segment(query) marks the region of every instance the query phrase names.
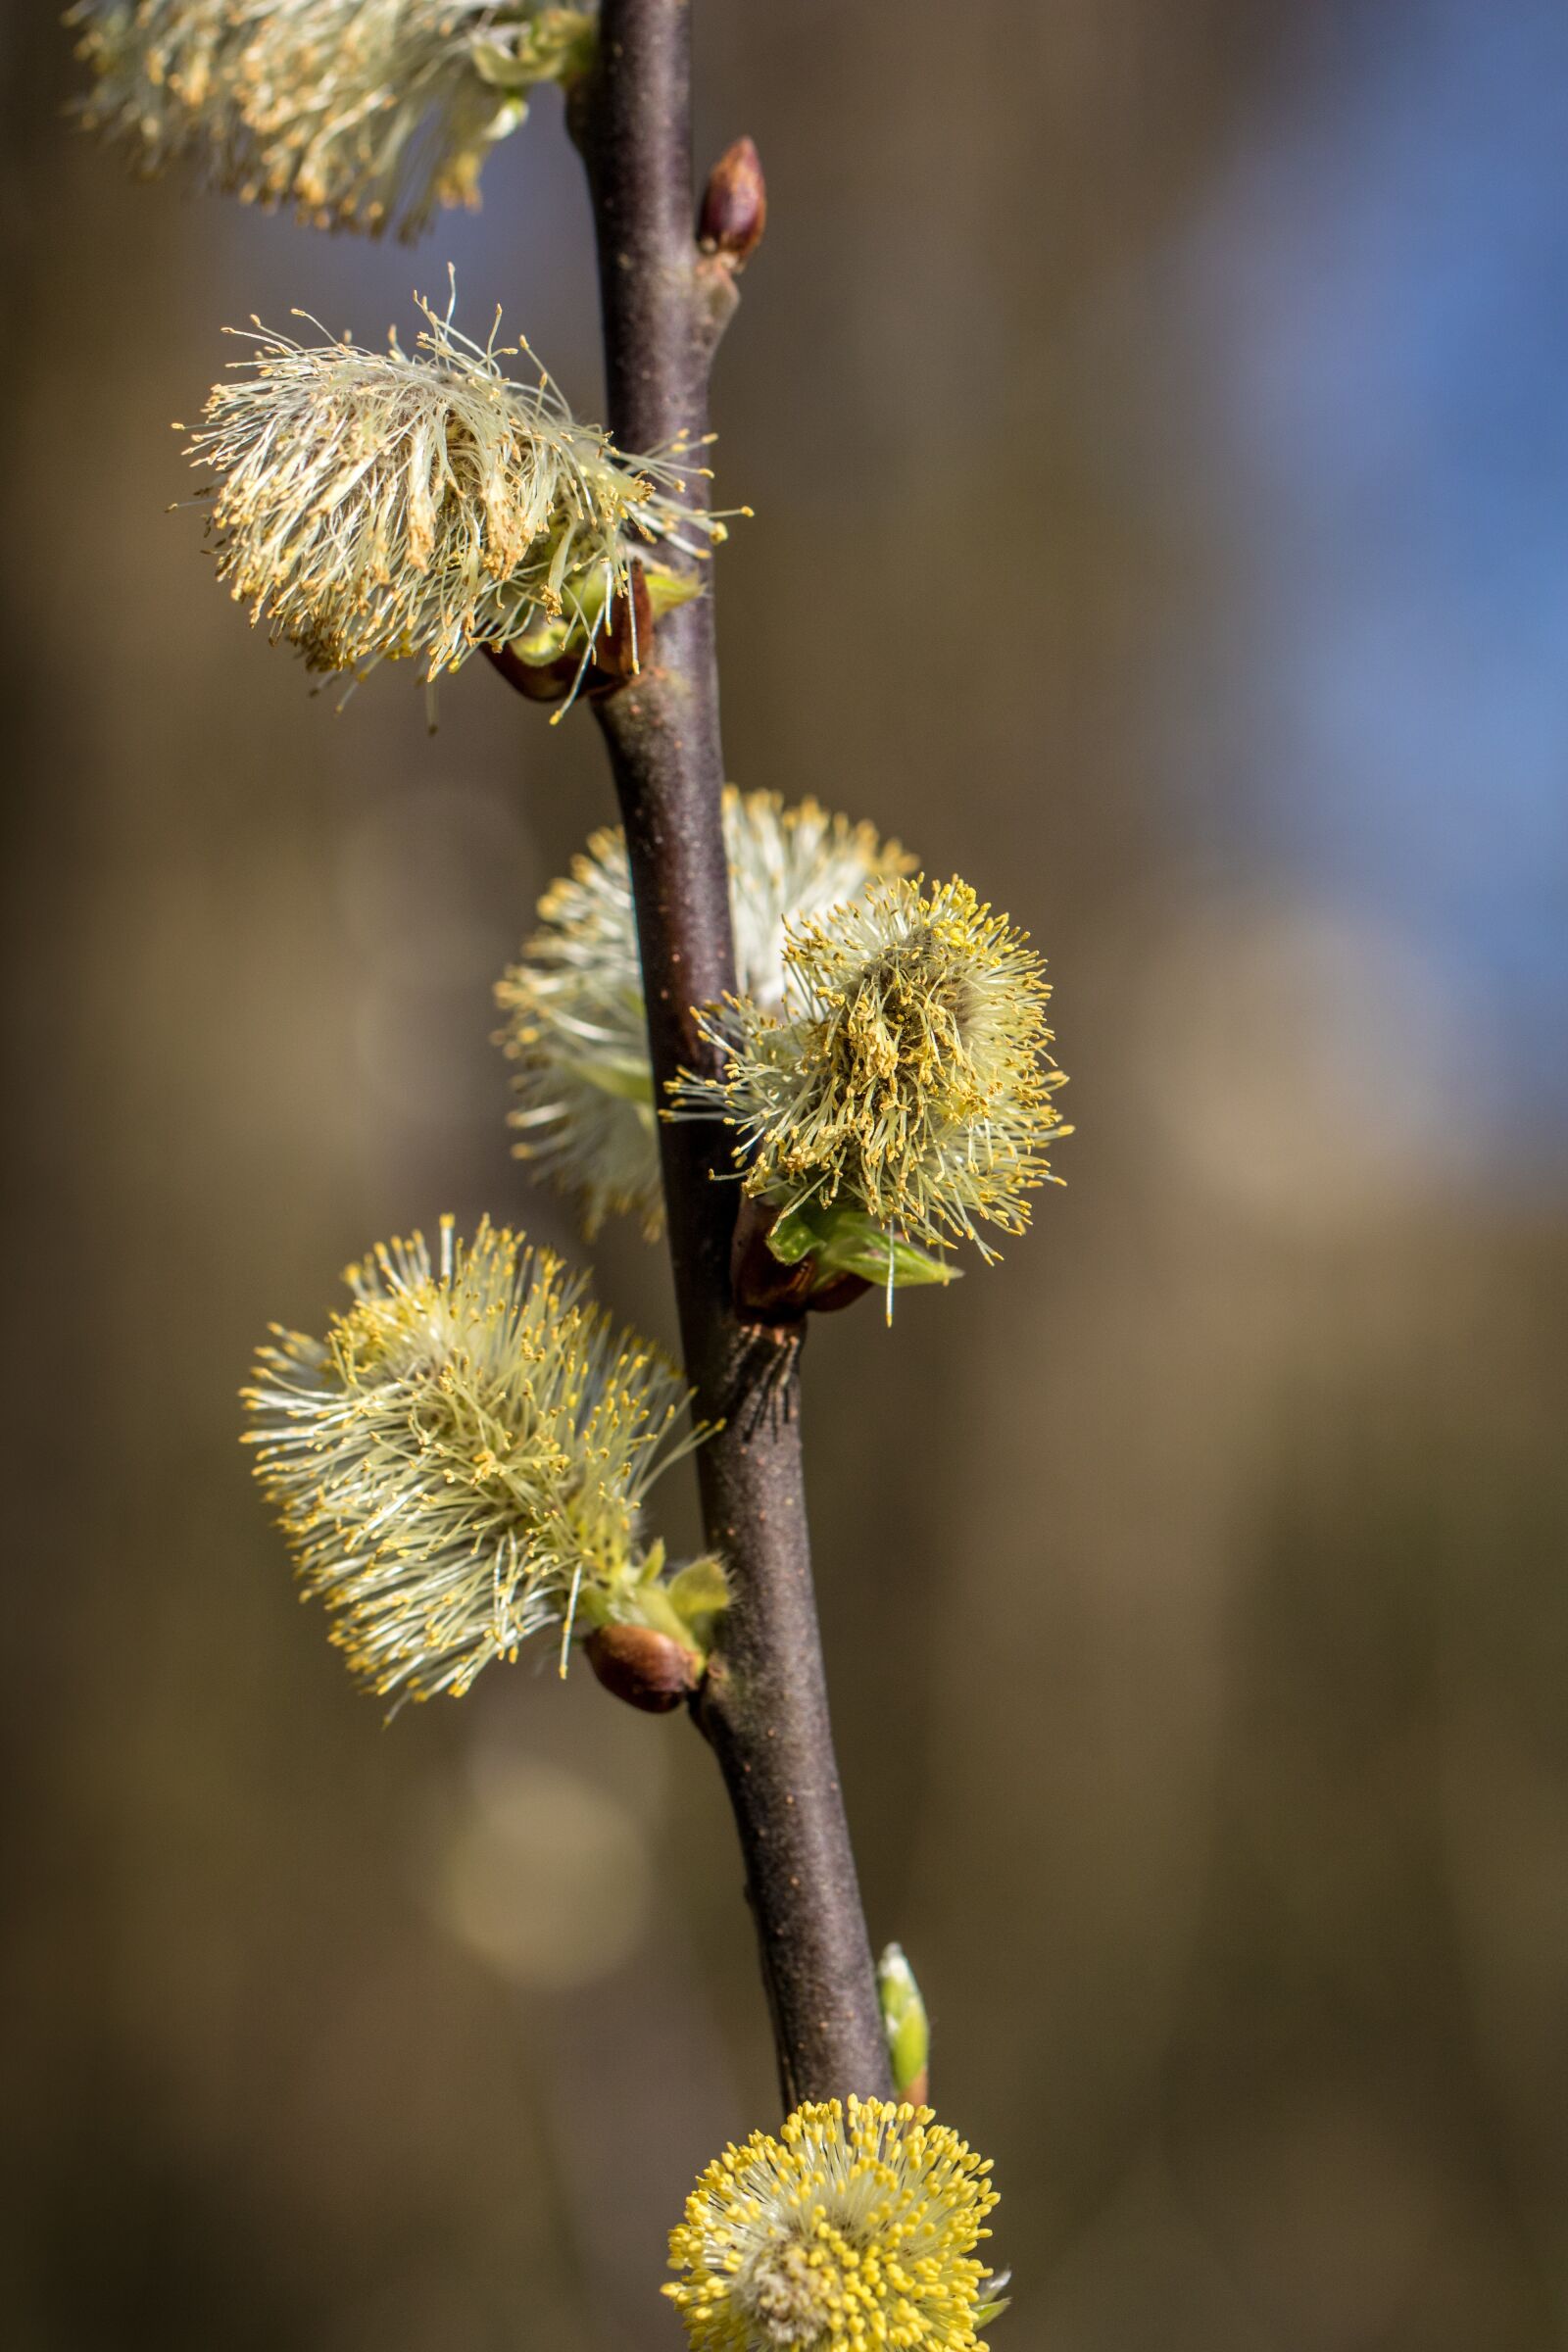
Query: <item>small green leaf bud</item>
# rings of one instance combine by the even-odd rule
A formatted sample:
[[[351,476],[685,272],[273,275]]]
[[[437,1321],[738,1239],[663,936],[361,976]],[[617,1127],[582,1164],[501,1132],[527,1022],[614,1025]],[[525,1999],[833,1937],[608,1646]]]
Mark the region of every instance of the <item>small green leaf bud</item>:
[[[809,1256],[815,1268],[817,1284],[824,1287],[844,1276],[856,1276],[865,1285],[904,1287],[949,1283],[959,1278],[962,1269],[879,1227],[866,1212],[842,1200],[827,1204],[811,1201],[785,1208],[767,1235],[771,1254],[788,1266]]]
[[[712,1555],[704,1555],[670,1574],[659,1588],[683,1627],[691,1634],[694,1643],[706,1646],[710,1642],[716,1618],[727,1605],[730,1595],[729,1582],[721,1561]]]
[[[897,2097],[919,2105],[925,2102],[929,2083],[930,2030],[928,2017],[916,1979],[900,1944],[893,1942],[886,1947],[877,1966],[877,1985]]]
[[[987,2327],[1009,2308],[1011,2297],[1005,2294],[992,2291],[974,2309],[970,2324],[976,2331]],[[995,2290],[1004,2287],[1010,2278],[1010,2273],[993,2274],[986,2282],[988,2289]]]

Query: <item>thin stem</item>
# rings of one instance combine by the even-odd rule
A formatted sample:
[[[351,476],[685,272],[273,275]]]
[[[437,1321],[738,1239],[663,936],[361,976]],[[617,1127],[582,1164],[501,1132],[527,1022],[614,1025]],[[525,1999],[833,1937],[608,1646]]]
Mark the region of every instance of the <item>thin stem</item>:
[[[800,1444],[798,1385],[802,1325],[781,1329],[740,1321],[732,1306],[729,1264],[739,1187],[714,1180],[727,1166],[726,1131],[712,1123],[662,1124],[661,1142],[672,1262],[685,1356],[700,1414],[724,1425],[698,1456],[707,1538],[728,1563],[734,1595],[696,1713],[723,1770],[740,1833],[787,2104],[849,2093],[887,2096],[891,2085],[873,1971],[834,1756],[810,1568]],[[604,0],[599,67],[573,111],[588,167],[596,220],[611,426],[623,449],[697,446],[707,431],[708,379],[722,308],[695,243],[690,126],[689,0]],[[711,593],[662,619],[652,663],[597,706],[618,791],[634,886],[656,1086],[709,1055],[690,1013],[736,985],[719,797],[723,775]]]

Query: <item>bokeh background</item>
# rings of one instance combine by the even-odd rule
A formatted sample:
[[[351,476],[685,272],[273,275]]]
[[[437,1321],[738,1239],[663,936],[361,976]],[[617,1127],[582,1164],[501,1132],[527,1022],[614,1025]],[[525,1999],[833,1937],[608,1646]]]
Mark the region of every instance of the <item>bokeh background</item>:
[[[1568,2337],[1568,1738],[1565,754],[1568,750],[1568,22],[1558,0],[1052,0],[704,3],[699,12],[704,156],[751,130],[767,163],[773,218],[716,376],[722,496],[756,506],[718,567],[728,757],[737,779],[865,814],[1011,910],[1050,954],[1076,1136],[1030,1238],[996,1271],[813,1334],[807,1409],[816,1547],[840,1741],[873,1934],[906,1943],[935,2010],[938,2102],[999,2163],[1012,2352],[1544,2352]],[[7,1223],[2,2335],[20,2351],[652,2352],[677,2333],[655,2296],[665,2231],[700,2162],[777,2108],[735,1856],[715,1775],[692,1735],[523,1667],[384,1730],[302,1611],[237,1444],[236,1389],[269,1319],[319,1326],[345,1261],[382,1234],[489,1207],[574,1250],[566,1219],[509,1158],[489,991],[544,886],[612,805],[591,719],[551,730],[478,664],[444,688],[433,737],[416,686],[382,673],[341,713],[213,587],[169,419],[190,416],[228,354],[219,327],[302,307],[371,341],[453,263],[470,323],[500,298],[590,414],[599,401],[586,204],[553,100],[490,163],[483,208],[410,251],[322,238],[175,186],[138,187],[61,120],[74,69],[47,6],[0,22],[4,92]],[[672,1317],[659,1257],[619,1231],[596,1252],[603,1296],[666,1334]]]

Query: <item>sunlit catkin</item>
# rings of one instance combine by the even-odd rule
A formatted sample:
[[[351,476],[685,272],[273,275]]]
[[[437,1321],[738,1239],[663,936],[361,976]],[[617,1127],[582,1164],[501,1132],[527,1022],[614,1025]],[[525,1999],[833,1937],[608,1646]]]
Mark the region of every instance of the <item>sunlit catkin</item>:
[[[899,2347],[901,2352],[976,2352],[978,2328],[999,2308],[986,2265],[975,2255],[998,2198],[988,2180],[991,2167],[924,2107],[851,2099],[799,2107],[774,2137],[758,2132],[742,2147],[731,2146],[703,2173],[670,2240],[671,2265],[681,2276],[664,2290],[680,2311],[692,2352],[870,2352],[871,2347]]]
[[[444,1219],[434,1260],[420,1236],[383,1246],[346,1273],[353,1303],[332,1316],[324,1340],[275,1328],[245,1394],[260,1481],[274,1503],[302,1584],[333,1612],[333,1637],[358,1676],[384,1696],[463,1693],[491,1659],[514,1656],[528,1635],[557,1626],[563,1644],[614,1623],[647,1627],[700,1652],[705,1628],[723,1601],[723,1579],[710,1560],[667,1576],[662,1545],[643,1539],[643,1503],[657,1477],[705,1433],[682,1427],[688,1394],[673,1364],[586,1299],[584,1283],[548,1250],[528,1250],[517,1236],[483,1223],[467,1246]]]
[[[188,160],[218,187],[268,207],[288,205],[317,225],[417,234],[437,206],[476,202],[479,172],[491,145],[524,119],[529,91],[543,81],[572,79],[592,62],[594,10],[555,6],[537,0],[81,0],[70,14],[94,79],[78,110],[87,125],[122,142],[146,171]]]
[[[1063,1078],[1050,1056],[1042,959],[960,880],[931,886],[897,878],[874,883],[861,898],[790,929],[782,954],[788,979],[781,1010],[745,996],[703,1013],[701,1026],[722,1061],[716,1078],[685,1072],[672,1090],[672,1116],[717,1116],[733,1127],[747,1192],[782,1213],[845,1208],[863,1215],[884,1235],[940,1250],[966,1238],[994,1255],[981,1225],[1016,1234],[1028,1223],[1030,1191],[1051,1177],[1047,1146],[1064,1130],[1053,1098]]]
[[[595,834],[565,879],[555,882],[539,904],[540,927],[496,990],[507,1022],[500,1039],[514,1070],[516,1152],[577,1200],[590,1238],[610,1213],[633,1212],[653,1237],[662,1225],[662,1200],[635,914],[623,834],[618,829]],[[903,873],[909,863],[897,842],[882,843],[872,827],[830,814],[811,800],[786,808],[777,795],[726,789],[722,806],[738,974],[749,999],[772,1013],[784,1008],[792,980],[785,954],[786,929],[865,893],[874,880]]]
[[[212,391],[187,455],[212,476],[210,517],[220,578],[317,670],[359,670],[384,659],[416,658],[430,677],[459,665],[478,645],[506,643],[550,622],[587,657],[635,559],[654,563],[673,550],[700,557],[723,534],[723,524],[679,503],[694,470],[679,451],[625,459],[600,428],[575,420],[549,375],[518,384],[500,366],[519,348],[469,342],[444,315],[421,303],[425,323],[411,357],[393,339],[379,352],[337,341],[309,346],[260,328],[256,355]]]

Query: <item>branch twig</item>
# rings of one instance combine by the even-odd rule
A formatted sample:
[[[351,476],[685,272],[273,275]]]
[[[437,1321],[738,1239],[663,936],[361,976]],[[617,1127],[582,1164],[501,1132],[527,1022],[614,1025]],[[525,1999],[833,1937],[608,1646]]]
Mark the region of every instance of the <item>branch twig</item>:
[[[671,1251],[685,1356],[700,1415],[725,1424],[698,1455],[707,1535],[732,1571],[733,1598],[696,1713],[724,1772],[740,1834],[787,2104],[842,2094],[890,2095],[886,2044],[831,1739],[809,1559],[800,1444],[798,1383],[803,1322],[782,1328],[740,1321],[732,1305],[729,1262],[739,1188],[714,1180],[729,1160],[725,1130],[699,1122],[662,1125],[661,1142]],[[707,430],[708,374],[729,296],[696,243],[691,161],[689,0],[603,0],[599,66],[573,111],[594,195],[611,425],[621,448],[652,451],[678,441],[696,450]],[[736,985],[719,800],[722,770],[711,595],[662,618],[651,665],[596,705],[619,794],[635,894],[656,1090],[681,1065],[701,1067],[707,1052],[689,1013]]]

